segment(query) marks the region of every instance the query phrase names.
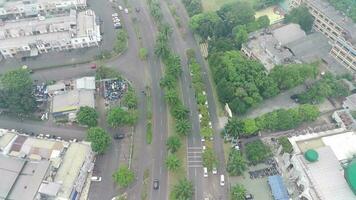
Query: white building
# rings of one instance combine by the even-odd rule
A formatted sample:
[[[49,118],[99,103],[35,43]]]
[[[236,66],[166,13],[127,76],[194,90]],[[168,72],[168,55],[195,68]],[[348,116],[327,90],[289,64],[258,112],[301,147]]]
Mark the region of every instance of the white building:
[[[41,15],[44,16],[56,14],[65,12],[69,12],[70,9],[82,9],[86,8],[86,0],[0,0],[0,19],[6,20],[9,19],[15,19]]]
[[[101,41],[100,28],[95,19],[95,13],[91,10],[77,12],[76,10],[71,10],[69,14],[64,16],[58,16],[50,18],[39,17],[10,21],[6,21],[0,24],[0,52],[4,58],[19,57],[25,57],[34,56],[51,51],[59,51],[71,49],[82,48],[93,46],[98,46],[100,41]]]

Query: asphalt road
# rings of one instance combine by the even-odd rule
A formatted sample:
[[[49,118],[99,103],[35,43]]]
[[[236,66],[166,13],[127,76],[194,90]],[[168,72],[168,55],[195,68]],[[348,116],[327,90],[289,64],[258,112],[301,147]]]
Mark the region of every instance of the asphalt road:
[[[192,33],[189,29],[189,17],[181,1],[177,0],[170,1],[177,7],[176,11],[180,18],[184,33],[184,38],[175,24],[174,19],[170,14],[167,5],[162,8],[165,14],[165,18],[169,19],[170,23],[174,25],[173,40],[173,44],[175,47],[176,52],[180,53],[183,63],[183,76],[182,83],[183,95],[188,97],[188,104],[191,110],[196,110],[190,101],[194,100],[194,94],[192,90],[187,87],[187,84],[190,80],[189,72],[186,65],[186,56],[184,50],[190,48],[194,50],[197,56],[197,61],[200,65],[202,70],[204,83],[208,101],[210,118],[212,122],[213,129],[215,130],[214,141],[214,148],[219,161],[218,170],[218,174],[225,174],[226,179],[224,188],[219,185],[219,176],[210,174],[208,179],[201,180],[202,174],[201,170],[197,169],[197,174],[189,173],[189,177],[193,180],[197,181],[198,185],[196,185],[196,193],[205,197],[209,196],[215,199],[228,199],[228,186],[229,186],[226,172],[222,138],[220,136],[219,131],[219,123],[215,101],[213,95],[212,85],[209,79],[208,72],[208,65],[202,56],[199,48]],[[200,143],[196,141],[199,137],[199,132],[195,132],[194,127],[192,135],[188,140],[188,145],[192,148],[199,148]],[[192,115],[193,125],[195,125],[196,121],[196,117]],[[195,199],[203,199],[196,196]],[[163,1],[161,2],[165,3],[167,2]]]

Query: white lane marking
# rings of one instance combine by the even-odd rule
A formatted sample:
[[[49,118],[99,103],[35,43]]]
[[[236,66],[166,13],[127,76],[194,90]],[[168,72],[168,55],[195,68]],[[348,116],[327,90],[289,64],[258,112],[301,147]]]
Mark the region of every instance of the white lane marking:
[[[194,169],[194,175],[197,176],[197,171],[198,170]]]

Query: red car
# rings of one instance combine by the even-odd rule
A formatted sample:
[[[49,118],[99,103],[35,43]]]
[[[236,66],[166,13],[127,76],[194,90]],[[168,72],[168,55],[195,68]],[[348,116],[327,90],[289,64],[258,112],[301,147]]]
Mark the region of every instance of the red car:
[[[90,66],[91,69],[96,69],[97,65],[94,63],[93,62]]]

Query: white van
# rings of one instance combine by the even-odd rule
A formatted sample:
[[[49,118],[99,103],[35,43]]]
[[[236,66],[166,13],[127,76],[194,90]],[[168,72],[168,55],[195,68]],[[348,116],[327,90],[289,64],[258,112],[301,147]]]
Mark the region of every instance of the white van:
[[[206,177],[208,177],[208,171],[207,167],[205,167],[203,168],[204,172],[203,176]]]
[[[225,185],[224,177],[223,173],[220,177],[220,185],[223,186]]]

